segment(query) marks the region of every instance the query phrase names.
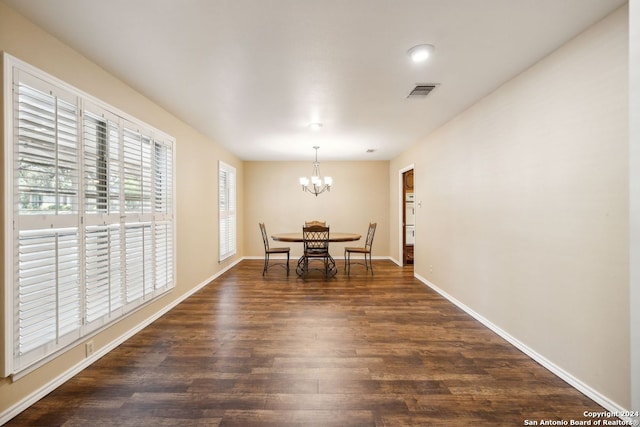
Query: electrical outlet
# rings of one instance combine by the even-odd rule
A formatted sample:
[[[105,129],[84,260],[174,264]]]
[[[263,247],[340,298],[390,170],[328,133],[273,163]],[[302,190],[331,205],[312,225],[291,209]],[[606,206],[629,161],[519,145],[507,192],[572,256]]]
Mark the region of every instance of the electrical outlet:
[[[85,343],[86,357],[87,357],[91,356],[94,352],[94,343],[92,340]]]

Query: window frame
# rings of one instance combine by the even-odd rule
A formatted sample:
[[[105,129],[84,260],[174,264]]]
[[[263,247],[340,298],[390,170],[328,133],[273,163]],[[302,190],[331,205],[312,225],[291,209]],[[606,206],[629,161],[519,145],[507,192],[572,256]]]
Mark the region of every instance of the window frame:
[[[3,177],[4,251],[4,339],[0,366],[3,376],[20,376],[37,368],[88,337],[92,336],[175,288],[177,259],[176,254],[175,186],[176,150],[175,138],[80,90],[4,52],[2,58],[4,141]],[[40,85],[39,90],[47,88],[56,103],[58,98],[53,92],[63,94],[66,101],[69,96],[77,112],[75,123],[75,188],[75,211],[61,213],[60,204],[56,198],[55,214],[43,212],[27,216],[18,205],[20,175],[15,162],[19,151],[24,147],[18,140],[18,121],[25,113],[17,113],[18,94],[14,94],[14,87],[31,86],[25,82],[32,80]],[[78,280],[74,285],[81,300],[79,304],[80,326],[66,341],[41,342],[33,354],[26,352],[27,356],[17,356],[18,330],[18,289],[20,289],[18,265],[19,237],[27,230],[43,233],[49,226],[52,230],[75,228],[78,236],[77,251],[78,255],[77,270]],[[127,248],[124,244],[126,228],[142,224],[147,237],[144,248],[147,258],[145,268],[150,268],[141,285],[145,292],[143,297],[128,302],[123,293],[121,307],[90,320],[88,309],[94,302],[91,297],[93,283],[87,283],[89,250],[91,230],[120,228],[120,245],[109,243],[105,253],[109,256],[121,257],[123,271],[127,257]],[[85,144],[86,118],[90,115],[102,116],[105,122],[116,124],[117,133],[107,137],[106,144],[110,144],[109,137],[114,136],[119,152],[117,158],[102,158],[99,162],[113,162],[119,177],[113,178],[117,192],[107,187],[106,192],[96,190],[96,205],[103,203],[110,205],[112,200],[119,206],[117,210],[88,210],[88,193],[85,171],[89,169]],[[124,166],[123,153],[125,145],[123,134],[125,129],[134,128],[148,139],[148,150],[141,150],[141,189],[147,192],[140,195],[140,212],[125,210],[125,192],[122,179]],[[163,175],[159,181],[154,177],[158,151],[163,155]],[[58,151],[61,140],[56,132],[53,141],[53,149]],[[59,292],[61,277],[56,273],[54,292]],[[60,262],[58,252],[46,261]],[[111,166],[107,166],[107,180],[111,179]],[[56,184],[61,169],[55,167]],[[156,210],[156,201],[162,199],[162,205]],[[162,285],[156,284],[156,277],[162,278]],[[53,111],[54,120],[58,120],[58,111]],[[106,304],[111,308],[111,293]],[[56,299],[56,314],[61,309]],[[165,269],[157,274],[163,261]],[[126,292],[126,281],[122,286],[122,293]],[[162,187],[159,192],[156,186],[159,182]],[[125,270],[119,275],[125,280]],[[155,255],[162,255],[159,261]]]

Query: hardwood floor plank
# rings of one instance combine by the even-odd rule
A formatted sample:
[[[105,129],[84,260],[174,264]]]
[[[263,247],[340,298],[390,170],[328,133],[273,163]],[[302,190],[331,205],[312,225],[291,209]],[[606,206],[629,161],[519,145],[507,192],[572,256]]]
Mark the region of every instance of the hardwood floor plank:
[[[251,411],[227,411],[224,421],[220,426],[229,427],[284,427],[293,426],[326,427],[356,427],[375,426],[374,414],[370,411],[359,411],[355,410],[345,411],[323,410],[255,410]]]
[[[262,277],[262,260],[243,261],[9,422],[9,426],[285,426],[522,426],[525,419],[582,420],[582,412],[604,410],[414,278],[413,271],[386,261],[375,261],[375,277],[353,269],[351,276],[340,273],[331,281],[311,275],[304,281],[275,269]]]
[[[364,410],[376,411],[405,412],[408,410],[407,406],[404,400],[401,396],[390,394],[353,394],[334,393],[330,394],[272,394],[268,395],[265,409],[282,410],[326,410],[328,407],[335,411]]]

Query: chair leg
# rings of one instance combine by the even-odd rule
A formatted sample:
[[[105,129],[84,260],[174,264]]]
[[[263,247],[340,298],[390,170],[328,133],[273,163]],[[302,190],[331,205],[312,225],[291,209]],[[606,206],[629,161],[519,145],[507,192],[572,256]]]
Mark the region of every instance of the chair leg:
[[[329,272],[329,266],[328,257],[324,257],[325,275],[325,280],[329,279],[328,278]]]
[[[308,271],[308,257],[305,256],[304,258],[303,269],[303,279],[307,279],[306,278]]]
[[[268,268],[269,257],[268,253],[265,253],[264,265],[262,275],[264,276]]]
[[[304,257],[300,257],[297,262],[296,269],[296,274],[300,277],[302,277],[304,273]]]
[[[365,252],[364,254],[363,252],[364,258],[365,271],[371,270],[371,274],[373,275],[374,274],[371,254],[369,251],[369,253]],[[350,275],[351,259],[351,252],[345,250],[345,256],[344,254],[345,262],[345,269],[347,273],[347,275]]]
[[[347,271],[347,251],[345,248],[344,255],[344,271]]]
[[[286,268],[287,276],[289,276],[289,267],[290,255],[288,251],[287,253],[287,261]]]

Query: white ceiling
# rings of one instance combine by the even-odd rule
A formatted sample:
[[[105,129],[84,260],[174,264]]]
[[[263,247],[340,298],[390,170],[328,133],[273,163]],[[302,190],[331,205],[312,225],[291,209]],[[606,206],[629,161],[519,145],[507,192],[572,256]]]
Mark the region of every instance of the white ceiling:
[[[319,160],[390,160],[479,99],[627,1],[621,0],[178,0],[3,0],[5,3],[220,144],[246,160],[312,160],[314,145],[320,145]],[[423,43],[433,44],[437,48],[429,62],[420,65],[411,63],[406,52],[411,46]],[[416,83],[436,83],[440,84],[426,99],[405,98]],[[319,133],[310,131],[307,124],[318,121],[324,124]]]

